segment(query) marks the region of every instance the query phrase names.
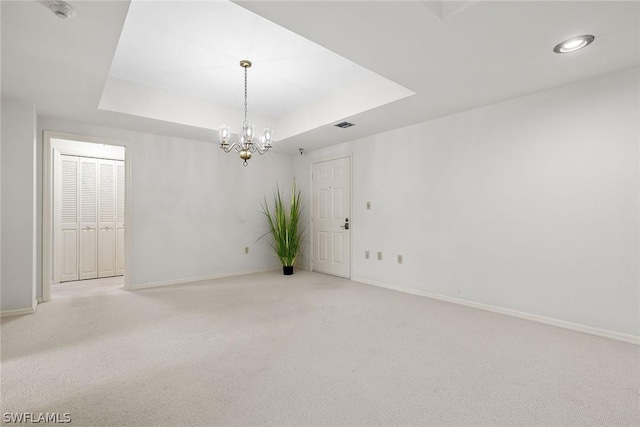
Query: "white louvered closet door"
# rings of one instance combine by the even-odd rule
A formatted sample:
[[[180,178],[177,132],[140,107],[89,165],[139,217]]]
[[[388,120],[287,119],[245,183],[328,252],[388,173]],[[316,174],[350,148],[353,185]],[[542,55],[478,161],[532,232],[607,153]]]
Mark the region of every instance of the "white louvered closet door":
[[[54,254],[54,283],[102,277],[110,277],[124,274],[124,222],[125,180],[123,161],[109,160],[62,155],[56,157],[55,209]]]
[[[98,277],[97,240],[97,234],[98,223],[97,218],[98,174],[98,160],[91,158],[79,158],[80,172],[80,207],[79,211],[80,215],[79,228],[79,279],[90,279]]]
[[[116,275],[116,166],[116,162],[109,160],[100,160],[98,164],[98,176],[99,180],[98,193],[98,218],[99,222],[98,241],[98,277],[108,277]]]
[[[116,275],[124,275],[124,259],[125,225],[124,221],[125,215],[125,169],[123,161],[115,161],[116,173]]]
[[[78,271],[78,192],[79,181],[78,176],[79,162],[77,157],[69,156],[59,156],[57,160],[59,183],[56,189],[57,201],[56,208],[57,214],[55,230],[55,248],[57,256],[54,261],[54,276],[57,282],[65,281],[78,280],[79,276]]]

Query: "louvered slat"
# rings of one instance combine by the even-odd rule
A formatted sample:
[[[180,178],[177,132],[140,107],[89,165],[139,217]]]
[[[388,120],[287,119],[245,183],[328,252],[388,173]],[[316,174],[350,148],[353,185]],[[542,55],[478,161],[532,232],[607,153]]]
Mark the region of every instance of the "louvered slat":
[[[98,277],[107,277],[115,275],[115,267],[116,247],[115,243],[116,237],[115,209],[116,205],[116,189],[115,162],[110,160],[101,160],[99,164],[99,206],[98,210],[99,220],[98,245]]]
[[[124,222],[124,218],[125,186],[125,171],[123,162],[117,162],[117,188],[116,192],[117,196],[117,204],[116,208],[117,222],[120,223]]]
[[[97,220],[97,194],[96,171],[97,164],[90,162],[82,162],[81,192],[82,196],[82,223],[95,223]]]
[[[114,164],[102,163],[100,165],[100,191],[99,195],[100,199],[100,213],[99,211],[100,222],[114,222]]]
[[[61,219],[63,224],[70,224],[77,223],[77,172],[78,164],[77,160],[62,158],[61,161],[62,183],[61,194]]]

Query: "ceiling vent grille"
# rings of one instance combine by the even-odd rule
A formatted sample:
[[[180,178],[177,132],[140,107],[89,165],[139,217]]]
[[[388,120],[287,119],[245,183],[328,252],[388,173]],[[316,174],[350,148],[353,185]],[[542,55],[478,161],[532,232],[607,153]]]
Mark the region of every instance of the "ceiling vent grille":
[[[344,129],[354,126],[354,124],[346,121],[340,123],[333,125],[335,126]]]

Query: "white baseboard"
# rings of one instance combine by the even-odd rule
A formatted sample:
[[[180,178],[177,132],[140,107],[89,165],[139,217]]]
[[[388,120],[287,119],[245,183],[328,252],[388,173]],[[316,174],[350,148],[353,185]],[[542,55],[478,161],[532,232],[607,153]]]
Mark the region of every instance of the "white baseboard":
[[[612,339],[630,343],[640,345],[640,336],[622,333],[589,326],[519,311],[466,300],[428,292],[397,286],[362,278],[352,278],[351,280],[362,283],[420,296],[452,303],[524,319],[580,332]]]
[[[219,274],[217,275],[205,276],[166,281],[137,285],[132,285],[130,291],[138,290],[172,285],[189,283],[194,282],[217,279],[229,277],[240,276],[249,274],[262,273],[271,271],[275,271],[278,269],[270,268],[262,269],[252,270],[240,272]]]
[[[36,312],[38,303],[38,299],[34,299],[34,300],[31,307],[21,308],[22,309],[5,310],[0,312],[0,317],[13,316],[22,315],[33,314]]]

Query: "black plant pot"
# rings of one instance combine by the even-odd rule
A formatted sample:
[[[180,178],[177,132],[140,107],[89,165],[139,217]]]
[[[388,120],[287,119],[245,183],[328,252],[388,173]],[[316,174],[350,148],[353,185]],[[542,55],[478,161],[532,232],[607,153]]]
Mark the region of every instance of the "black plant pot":
[[[283,274],[286,275],[293,275],[293,266],[283,266]]]

